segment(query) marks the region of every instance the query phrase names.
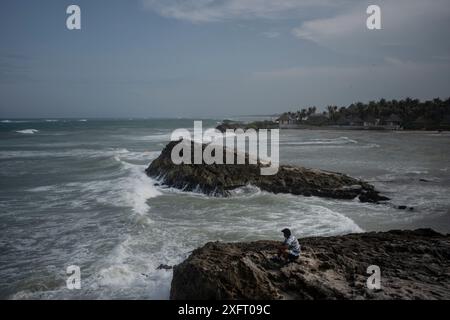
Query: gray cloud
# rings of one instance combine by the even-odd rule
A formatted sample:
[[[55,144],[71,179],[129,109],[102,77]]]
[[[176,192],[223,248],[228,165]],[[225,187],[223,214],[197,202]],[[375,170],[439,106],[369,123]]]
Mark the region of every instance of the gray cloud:
[[[253,19],[257,18],[268,19],[272,19],[290,17],[295,17],[295,14],[306,8],[329,6],[335,7],[348,2],[348,0],[250,0],[143,0],[144,6],[147,8],[155,11],[162,16],[198,23],[214,22],[233,19]]]
[[[276,38],[280,36],[280,32],[274,31],[265,31],[267,32],[262,32],[262,35],[268,38]]]
[[[381,9],[382,30],[367,30],[366,25],[366,13],[367,3],[357,4],[340,13],[330,17],[306,21],[300,26],[292,30],[293,35],[301,39],[312,41],[322,46],[341,52],[356,54],[378,55],[383,54],[399,54],[408,50],[410,55],[412,50],[430,56],[445,56],[449,49],[449,42],[444,40],[450,27],[450,0],[433,0],[429,1],[415,0],[399,0],[393,1],[381,0],[377,2]]]
[[[450,86],[450,61],[422,62],[404,61],[393,58],[386,58],[381,63],[370,65],[336,66],[309,66],[288,68],[255,72],[252,77],[254,86],[262,88],[268,87],[270,92],[283,92],[284,101],[293,104],[324,106],[328,104],[346,105],[352,102],[384,98],[420,97],[422,99],[430,99],[438,96],[447,97]]]

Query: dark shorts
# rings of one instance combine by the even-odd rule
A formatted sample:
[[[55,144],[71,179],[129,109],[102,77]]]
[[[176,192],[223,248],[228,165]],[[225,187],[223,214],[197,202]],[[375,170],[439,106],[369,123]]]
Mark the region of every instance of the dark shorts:
[[[299,256],[291,254],[290,252],[288,255],[288,260],[292,262],[292,261],[296,261],[299,257]]]

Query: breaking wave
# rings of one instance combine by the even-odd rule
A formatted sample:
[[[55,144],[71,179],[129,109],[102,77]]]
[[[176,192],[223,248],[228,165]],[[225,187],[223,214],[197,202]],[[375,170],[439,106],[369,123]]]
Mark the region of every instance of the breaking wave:
[[[358,142],[347,137],[338,137],[340,138],[328,139],[311,139],[306,141],[302,141],[296,142],[297,141],[282,142],[282,144],[289,145],[303,145],[307,146],[312,145],[334,145],[353,144],[357,144]]]
[[[31,121],[21,120],[10,120],[4,119],[6,120],[1,120],[0,123],[27,123]]]
[[[156,181],[152,179],[145,174],[146,165],[134,164],[130,163],[124,160],[128,156],[133,157],[131,153],[125,149],[118,149],[109,153],[121,166],[119,177],[111,179],[103,179],[93,180],[86,182],[71,182],[60,185],[40,186],[26,190],[32,192],[43,192],[57,195],[52,203],[55,207],[65,202],[75,208],[82,206],[95,207],[95,204],[112,205],[119,207],[130,207],[134,213],[141,215],[145,215],[149,209],[147,202],[148,199],[159,196],[161,193],[155,186]],[[151,155],[151,153],[144,153],[139,157],[143,158]],[[74,194],[79,195],[74,199],[70,200]],[[154,158],[157,153],[153,153]],[[78,201],[79,198],[84,200]],[[100,153],[94,154],[99,155]]]
[[[17,130],[16,133],[27,134],[34,134],[38,132],[39,132],[39,130],[33,129],[25,129],[23,130]]]

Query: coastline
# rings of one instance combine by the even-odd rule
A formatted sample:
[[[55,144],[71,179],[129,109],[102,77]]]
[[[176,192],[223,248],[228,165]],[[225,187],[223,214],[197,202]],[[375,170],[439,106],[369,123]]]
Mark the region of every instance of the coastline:
[[[258,121],[237,121],[223,120],[215,128],[221,132],[224,132],[228,129],[234,130],[237,129],[241,129],[245,130],[252,129],[258,130],[263,129],[271,130],[269,129],[290,130],[318,130],[341,131],[348,131],[393,132],[436,132],[434,133],[450,132],[450,128],[446,128],[446,127],[438,129],[434,128],[413,129],[409,128],[386,126],[375,126],[353,125],[322,125],[300,124],[283,124],[268,118],[266,120]]]

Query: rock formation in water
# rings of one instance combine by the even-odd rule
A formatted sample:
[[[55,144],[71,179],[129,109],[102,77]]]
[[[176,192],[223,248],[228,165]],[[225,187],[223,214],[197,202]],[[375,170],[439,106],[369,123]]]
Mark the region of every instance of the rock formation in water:
[[[262,190],[274,193],[290,193],[296,195],[325,197],[343,199],[353,199],[357,197],[363,202],[375,202],[389,200],[389,198],[380,195],[372,185],[358,179],[339,173],[288,165],[280,165],[277,175],[260,175],[260,170],[265,164],[249,164],[249,155],[245,154],[245,164],[238,165],[228,164],[174,164],[171,158],[172,150],[180,141],[171,141],[163,150],[159,157],[153,161],[146,170],[147,175],[161,180],[165,185],[187,191],[199,191],[211,195],[228,196],[233,189],[251,184],[258,187]],[[225,154],[230,151],[224,149],[224,163],[225,163]],[[233,158],[236,159],[238,153],[234,152]],[[194,150],[194,141],[192,145],[191,150]],[[201,145],[204,151],[206,145]]]
[[[271,261],[281,243],[274,241],[261,241],[246,243],[229,243],[211,242],[196,250],[182,263],[174,267],[174,271],[170,295],[171,299],[450,299],[450,235],[445,236],[428,229],[420,229],[413,231],[405,231],[373,232],[330,237],[315,237],[299,239],[302,246],[302,253],[299,260],[285,265]],[[381,289],[368,289],[366,283],[368,277],[367,268],[372,265],[379,265],[381,274]]]
[[[248,123],[238,122],[229,120],[225,120],[217,126],[216,129],[222,132],[227,132],[225,131],[229,129],[233,130],[240,129],[246,130],[251,129],[257,130],[264,129],[277,129],[279,128],[279,124],[273,121],[266,120],[262,121],[256,121]]]

